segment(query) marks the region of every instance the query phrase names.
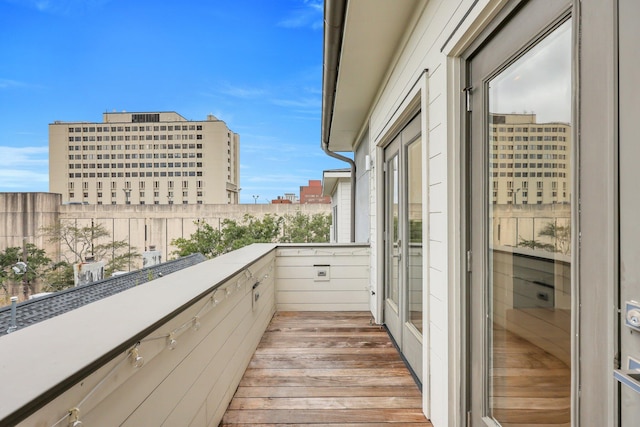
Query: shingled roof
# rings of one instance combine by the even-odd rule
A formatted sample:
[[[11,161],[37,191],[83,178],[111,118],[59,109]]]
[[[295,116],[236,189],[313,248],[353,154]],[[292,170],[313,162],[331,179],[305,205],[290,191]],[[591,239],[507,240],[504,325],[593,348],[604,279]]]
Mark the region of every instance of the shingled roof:
[[[203,254],[193,254],[188,256],[106,279],[25,301],[17,304],[16,317],[17,329],[21,329],[80,307],[126,290],[159,277],[167,275],[199,263],[207,259]],[[11,322],[11,306],[0,308],[0,336],[6,334]]]

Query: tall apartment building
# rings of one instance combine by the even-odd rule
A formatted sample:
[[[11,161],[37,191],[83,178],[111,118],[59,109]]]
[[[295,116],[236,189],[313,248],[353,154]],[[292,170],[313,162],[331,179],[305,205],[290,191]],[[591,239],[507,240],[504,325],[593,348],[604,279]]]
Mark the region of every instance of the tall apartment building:
[[[103,123],[83,122],[56,122],[49,125],[49,187],[51,192],[62,194],[62,203],[116,204],[237,204],[239,200],[239,135],[231,131],[224,122],[209,114],[206,121],[190,121],[175,112],[162,112],[140,113],[114,112],[103,114]]]
[[[536,114],[492,114],[489,129],[490,150],[489,169],[492,175],[491,186],[493,204],[553,204],[570,202],[570,178],[571,126],[566,123],[555,122],[551,123],[536,123]]]

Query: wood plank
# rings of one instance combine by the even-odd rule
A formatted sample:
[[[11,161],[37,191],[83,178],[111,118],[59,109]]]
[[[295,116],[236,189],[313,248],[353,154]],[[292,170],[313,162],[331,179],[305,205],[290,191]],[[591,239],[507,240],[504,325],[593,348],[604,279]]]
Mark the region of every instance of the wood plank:
[[[251,424],[252,427],[294,427],[304,425],[304,426],[321,427],[337,427],[339,426],[335,423],[317,423],[310,421],[303,424],[291,424],[293,423],[282,424],[278,423],[274,424]],[[389,423],[381,422],[362,422],[360,423],[340,423],[339,427],[385,427],[389,427]],[[421,422],[405,422],[402,424],[412,427],[432,427],[432,424],[426,421]],[[531,427],[529,426],[521,426],[524,427]],[[544,426],[536,426],[539,427],[546,427]]]
[[[260,423],[264,424],[283,423],[289,424],[294,423],[305,425],[313,423],[367,423],[374,422],[403,423],[426,422],[424,415],[420,409],[354,409],[332,410],[313,410],[302,409],[298,410],[229,410],[225,415],[222,425],[227,426],[235,424],[249,424],[254,425]]]
[[[345,396],[360,397],[374,396],[403,397],[421,397],[419,390],[413,387],[399,386],[354,386],[350,387],[344,386],[284,386],[267,387],[265,386],[240,386],[236,392],[235,397],[268,397],[272,398],[289,397],[341,397]]]
[[[254,377],[279,377],[300,376],[319,377],[328,376],[332,377],[345,376],[353,377],[368,376],[373,376],[373,375],[385,377],[404,376],[408,374],[406,367],[401,368],[381,369],[370,368],[370,369],[363,368],[357,369],[250,369],[246,369],[245,376],[249,378]]]
[[[280,312],[275,315],[251,361],[223,419],[222,426],[244,425],[259,426],[295,425],[328,426],[380,426],[395,422],[405,425],[432,426],[422,413],[422,396],[407,368],[391,342],[386,331],[377,325],[371,325],[371,314],[367,312]]]
[[[399,409],[406,408],[421,409],[421,397],[409,397],[381,396],[361,397],[343,396],[321,397],[305,398],[307,397],[293,398],[273,398],[269,397],[265,398],[258,397],[254,398],[244,398],[235,396],[228,409],[248,410],[259,409],[289,409],[293,410],[302,409],[317,410],[370,409],[382,408],[387,409],[392,408]]]
[[[273,357],[267,358],[261,357],[253,358],[250,363],[249,368],[254,369],[338,369],[364,369],[370,367],[373,362],[377,367],[393,369],[406,367],[404,363],[399,357],[394,360],[385,358],[365,357],[354,359],[320,357],[292,357],[288,358],[283,355],[280,357]]]
[[[315,355],[328,354],[338,355],[349,354],[361,356],[362,355],[376,354],[387,355],[391,354],[399,356],[395,347],[391,346],[392,347],[346,348],[302,348],[298,347],[278,348],[261,347],[257,349],[255,355],[281,354],[284,352],[290,352],[299,355],[311,354]]]
[[[258,386],[275,387],[279,386],[294,387],[312,387],[335,386],[351,387],[356,385],[361,386],[367,386],[382,387],[386,386],[393,387],[398,386],[413,387],[417,388],[413,379],[410,375],[404,376],[388,377],[378,376],[374,377],[362,376],[324,376],[320,377],[310,376],[291,376],[267,377],[263,376],[249,377],[245,375],[240,382],[240,387],[253,387]]]

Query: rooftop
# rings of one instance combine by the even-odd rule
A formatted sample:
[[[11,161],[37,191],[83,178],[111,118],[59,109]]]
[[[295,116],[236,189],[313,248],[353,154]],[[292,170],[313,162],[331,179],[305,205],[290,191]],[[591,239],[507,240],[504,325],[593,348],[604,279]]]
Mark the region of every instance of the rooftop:
[[[102,280],[36,298],[17,304],[16,319],[17,329],[22,329],[51,318],[134,287],[194,265],[206,260],[205,256],[201,254],[193,254],[188,256]],[[11,318],[11,306],[0,308],[0,336],[7,334],[7,330],[10,326]]]

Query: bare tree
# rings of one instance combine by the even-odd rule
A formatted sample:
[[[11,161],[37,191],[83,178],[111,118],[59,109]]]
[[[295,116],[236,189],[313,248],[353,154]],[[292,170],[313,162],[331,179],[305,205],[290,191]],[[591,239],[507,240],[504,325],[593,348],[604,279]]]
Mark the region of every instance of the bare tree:
[[[125,267],[131,262],[137,260],[140,256],[136,249],[128,244],[126,240],[113,240],[108,230],[101,224],[95,224],[79,226],[74,222],[66,222],[61,221],[51,226],[42,228],[42,232],[49,242],[59,244],[61,248],[62,257],[67,264],[86,261],[89,257],[106,262],[105,272],[108,277],[113,272]]]

